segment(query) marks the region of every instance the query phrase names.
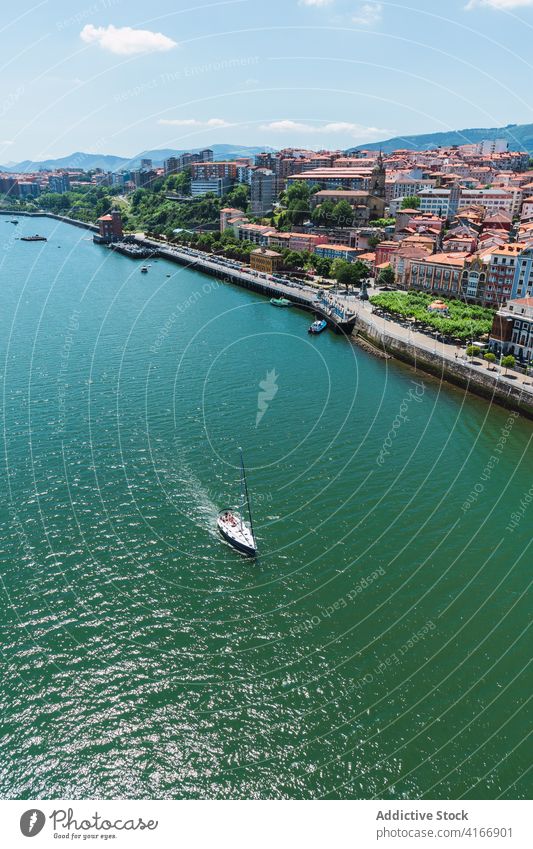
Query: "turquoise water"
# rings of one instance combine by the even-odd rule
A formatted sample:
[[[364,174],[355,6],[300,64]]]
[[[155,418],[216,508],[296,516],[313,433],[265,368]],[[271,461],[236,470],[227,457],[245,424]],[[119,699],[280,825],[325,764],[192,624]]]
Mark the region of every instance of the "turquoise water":
[[[0,793],[3,798],[497,798],[524,798],[532,793],[527,752],[531,541],[531,423],[393,362],[384,362],[328,333],[311,339],[305,313],[273,308],[265,299],[160,260],[143,276],[138,263],[94,245],[88,232],[49,220],[24,220],[16,228],[0,217],[1,339],[4,447],[2,469],[2,748]],[[255,566],[222,543],[213,529],[217,511],[238,501],[238,445],[245,451],[261,555]],[[50,237],[47,243],[23,243],[14,238],[37,229]]]

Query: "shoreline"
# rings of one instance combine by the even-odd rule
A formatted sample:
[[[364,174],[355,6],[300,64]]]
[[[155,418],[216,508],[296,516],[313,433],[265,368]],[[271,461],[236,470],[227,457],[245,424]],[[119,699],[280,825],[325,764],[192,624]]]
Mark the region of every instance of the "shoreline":
[[[397,332],[393,322],[381,320],[382,331],[366,312],[364,302],[356,301],[355,305],[345,300],[345,307],[357,307],[354,331],[349,335],[336,329],[368,353],[383,359],[391,357],[413,368],[415,372],[420,370],[473,394],[489,402],[515,411],[533,421],[533,386],[527,389],[519,384],[513,385],[513,379],[460,359],[453,360],[410,339],[406,340]],[[282,284],[261,279],[245,269],[235,269],[217,264],[210,259],[181,252],[179,248],[167,246],[158,241],[136,236],[136,243],[156,251],[161,258],[202,272],[208,275],[253,291],[267,297],[287,297],[295,306],[310,312],[322,313],[320,305],[312,303],[312,291],[304,294]],[[98,233],[96,225],[48,212],[17,212],[0,209],[0,215],[22,216],[53,219]]]

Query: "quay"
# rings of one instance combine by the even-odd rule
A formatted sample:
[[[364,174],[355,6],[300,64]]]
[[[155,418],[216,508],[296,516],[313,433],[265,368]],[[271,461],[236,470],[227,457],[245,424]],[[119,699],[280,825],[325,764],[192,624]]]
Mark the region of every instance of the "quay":
[[[533,419],[533,381],[518,374],[510,375],[488,369],[478,362],[472,362],[458,354],[457,348],[437,340],[433,342],[421,333],[405,329],[391,320],[373,315],[371,305],[340,294],[327,298],[335,311],[348,317],[348,329],[344,329],[346,322],[339,319],[329,306],[317,299],[316,290],[304,285],[296,289],[276,281],[267,280],[267,276],[245,270],[236,262],[230,267],[191,250],[180,249],[138,234],[131,247],[137,246],[151,257],[157,256],[269,297],[285,297],[298,307],[326,319],[330,327],[348,337],[368,352],[381,353],[384,359],[392,357],[428,374],[440,380],[444,380],[484,399]],[[95,232],[99,229],[94,225],[44,211],[33,213],[15,211],[17,216],[47,217]],[[141,254],[130,249],[120,251],[133,258],[146,258]],[[0,209],[0,215],[14,215],[14,210]]]
[[[239,265],[236,261],[231,263],[219,261],[191,250],[181,250],[141,236],[137,236],[137,241],[159,257],[202,272],[270,298],[284,297],[299,308],[325,319],[332,330],[338,334],[350,335],[355,325],[356,318],[353,306],[339,298],[329,304],[318,298],[316,290],[309,286],[291,286],[269,279],[268,275],[248,270]]]
[[[38,218],[49,218],[73,225],[77,227],[89,230],[98,233],[98,227],[90,223],[71,218],[72,217],[57,214],[45,211],[34,212],[22,211],[4,208],[5,209],[0,209],[0,215],[5,215],[21,217]]]
[[[303,309],[325,318],[332,329],[342,333],[369,352],[379,355],[384,359],[394,358],[408,365],[506,408],[515,410],[533,420],[533,383],[516,375],[505,375],[498,371],[490,371],[481,364],[460,358],[456,346],[432,340],[420,333],[405,329],[393,321],[373,315],[371,303],[343,295],[326,296],[331,306],[317,299],[316,292],[310,287],[293,288],[240,267],[229,267],[191,250],[186,251],[138,236],[138,241],[151,247],[163,258],[198,270],[269,297],[284,297]],[[349,330],[344,331],[342,317],[348,317]]]

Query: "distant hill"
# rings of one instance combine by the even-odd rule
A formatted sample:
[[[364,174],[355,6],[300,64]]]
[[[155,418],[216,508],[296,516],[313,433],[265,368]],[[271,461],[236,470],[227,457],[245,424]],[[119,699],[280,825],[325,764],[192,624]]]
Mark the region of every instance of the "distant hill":
[[[80,152],[76,152],[68,156],[56,159],[38,161],[26,160],[4,166],[0,166],[0,170],[14,172],[24,172],[37,171],[41,169],[80,168],[87,170],[97,168],[101,168],[107,170],[114,170],[119,168],[128,160],[117,156],[97,154],[91,154]]]
[[[441,147],[473,143],[488,139],[504,138],[508,140],[511,149],[523,150],[533,154],[533,124],[520,125],[512,124],[501,128],[473,128],[454,131],[408,136],[399,136],[385,141],[360,145],[349,150],[354,151],[363,149],[374,150],[380,149],[388,153],[396,149],[426,150]]]
[[[41,169],[81,168],[85,170],[100,168],[104,170],[115,171],[125,168],[134,169],[140,167],[141,159],[146,158],[152,159],[154,166],[161,166],[164,160],[172,156],[177,156],[185,152],[197,152],[204,148],[189,148],[180,150],[170,149],[157,149],[144,151],[131,158],[100,154],[93,154],[77,152],[62,158],[37,161],[27,160],[0,166],[0,171],[11,172],[26,172],[37,171]],[[259,147],[250,147],[227,144],[211,145],[215,159],[235,159],[243,157],[252,157],[265,150],[272,150],[271,148]]]

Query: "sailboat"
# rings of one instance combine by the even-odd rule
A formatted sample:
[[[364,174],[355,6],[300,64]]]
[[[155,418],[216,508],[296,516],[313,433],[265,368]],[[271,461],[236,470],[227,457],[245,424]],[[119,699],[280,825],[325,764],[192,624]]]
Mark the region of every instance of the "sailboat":
[[[257,556],[258,551],[254,533],[250,503],[242,451],[239,447],[241,476],[241,497],[240,512],[228,509],[220,512],[217,519],[217,527],[222,537],[233,547],[242,554],[251,557]],[[246,506],[248,516],[248,522],[243,517],[243,513]]]

